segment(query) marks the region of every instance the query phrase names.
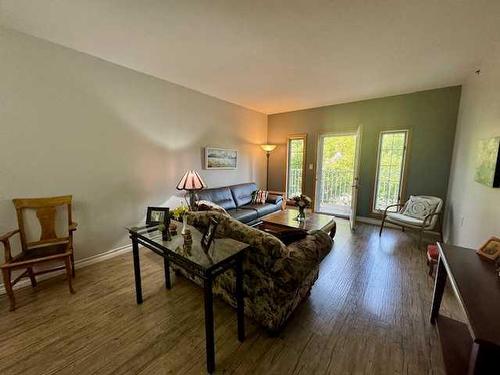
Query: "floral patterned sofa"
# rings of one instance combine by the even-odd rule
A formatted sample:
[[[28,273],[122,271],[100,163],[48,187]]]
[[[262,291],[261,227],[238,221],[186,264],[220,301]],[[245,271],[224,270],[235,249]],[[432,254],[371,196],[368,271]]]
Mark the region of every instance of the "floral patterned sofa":
[[[287,246],[277,238],[272,235],[246,225],[223,213],[211,211],[190,212],[188,222],[192,225],[202,230],[207,226],[211,215],[219,221],[215,237],[229,237],[253,246],[247,253],[244,265],[244,288],[245,314],[268,330],[274,332],[279,331],[284,325],[291,314],[303,299],[308,296],[311,288],[318,277],[320,261],[328,254],[332,247],[332,241],[328,234],[322,231],[309,232],[306,237],[292,243]],[[232,269],[216,277],[213,286],[214,294],[221,296],[226,302],[235,307],[235,275]],[[187,277],[198,283],[189,275],[179,270]]]

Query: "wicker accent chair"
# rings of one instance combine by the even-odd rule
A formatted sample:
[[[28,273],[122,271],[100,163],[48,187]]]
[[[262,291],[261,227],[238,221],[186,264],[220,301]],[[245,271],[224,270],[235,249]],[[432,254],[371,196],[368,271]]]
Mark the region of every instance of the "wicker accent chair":
[[[442,224],[442,219],[443,201],[441,198],[430,196],[418,196],[415,198],[423,198],[435,205],[435,209],[424,217],[420,218],[405,214],[405,212],[410,200],[403,204],[400,203],[387,206],[384,212],[381,226],[379,236],[381,236],[386,222],[401,227],[403,231],[407,228],[413,229],[419,232],[419,238],[418,247],[422,246],[421,245],[424,232],[436,231],[437,230],[440,236],[440,241],[443,241]],[[397,211],[391,211],[390,208],[397,208]]]
[[[77,225],[72,219],[72,195],[46,198],[36,198],[16,199],[12,200],[16,209],[19,228],[0,236],[0,242],[4,245],[5,261],[0,267],[2,271],[4,286],[10,301],[10,311],[15,310],[15,301],[13,287],[21,278],[29,277],[33,288],[37,285],[36,275],[62,270],[66,270],[68,285],[70,293],[74,293],[71,278],[75,276],[74,269],[73,244],[73,232],[76,231]],[[40,226],[40,240],[29,241],[29,231],[27,231],[25,213],[29,210],[34,210]],[[56,224],[57,208],[62,206],[66,210],[67,220],[67,231],[63,237],[59,237],[56,232]],[[11,254],[10,237],[19,234],[22,251],[16,255]],[[65,264],[54,268],[35,270],[34,267],[44,264],[53,262]],[[13,271],[24,269],[25,271],[11,281]]]

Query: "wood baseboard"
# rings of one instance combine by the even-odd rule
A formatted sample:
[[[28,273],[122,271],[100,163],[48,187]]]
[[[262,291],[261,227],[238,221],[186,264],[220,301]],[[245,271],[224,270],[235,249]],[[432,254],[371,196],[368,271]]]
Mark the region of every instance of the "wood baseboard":
[[[75,270],[77,270],[88,266],[123,254],[132,250],[132,245],[128,244],[99,254],[75,261]],[[37,281],[41,281],[49,279],[65,273],[65,269],[60,271],[44,274],[37,277]],[[26,279],[21,280],[13,287],[14,291],[31,285],[30,281],[27,277]],[[0,295],[5,294],[5,289],[3,283],[0,286]]]

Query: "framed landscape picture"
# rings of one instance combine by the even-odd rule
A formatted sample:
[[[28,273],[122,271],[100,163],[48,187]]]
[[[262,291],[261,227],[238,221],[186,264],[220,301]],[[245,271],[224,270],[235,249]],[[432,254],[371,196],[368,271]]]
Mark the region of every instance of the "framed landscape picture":
[[[238,162],[238,151],[233,149],[229,149],[210,147],[205,147],[205,169],[236,169]]]
[[[479,141],[479,145],[475,175],[475,181],[480,183],[489,187],[500,187],[500,137],[495,137]]]

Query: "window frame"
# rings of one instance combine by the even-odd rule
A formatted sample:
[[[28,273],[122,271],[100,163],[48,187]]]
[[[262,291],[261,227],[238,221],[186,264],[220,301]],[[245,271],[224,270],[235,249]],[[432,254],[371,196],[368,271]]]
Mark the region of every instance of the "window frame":
[[[380,161],[382,149],[382,139],[384,134],[401,133],[405,133],[405,142],[404,146],[403,159],[401,163],[400,183],[398,197],[398,205],[402,202],[406,192],[407,169],[408,155],[410,135],[410,129],[394,129],[392,130],[383,130],[379,132],[378,148],[377,153],[376,171],[375,176],[372,193],[371,213],[375,215],[379,215],[383,214],[384,210],[377,209],[376,206],[378,190],[378,183],[380,167]]]
[[[288,197],[289,189],[289,175],[290,157],[290,153],[291,149],[290,147],[291,141],[296,140],[303,140],[304,145],[303,150],[302,175],[302,182],[301,186],[302,194],[304,194],[305,184],[306,168],[307,146],[307,134],[294,134],[287,136],[286,153],[285,183],[285,193],[287,200],[292,197]]]

